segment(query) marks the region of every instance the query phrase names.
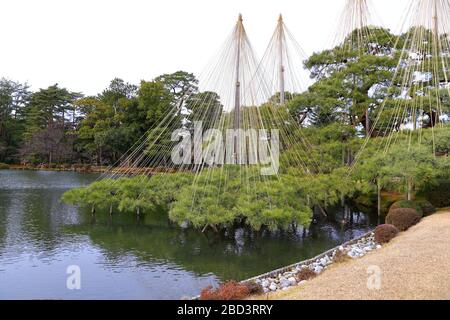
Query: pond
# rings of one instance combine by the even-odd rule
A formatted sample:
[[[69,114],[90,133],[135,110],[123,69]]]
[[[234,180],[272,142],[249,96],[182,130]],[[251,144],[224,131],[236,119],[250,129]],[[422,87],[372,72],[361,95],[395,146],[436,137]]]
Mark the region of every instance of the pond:
[[[88,211],[61,204],[60,197],[66,190],[88,184],[98,178],[96,174],[57,172],[0,170],[0,299],[177,299],[198,294],[202,288],[230,279],[241,280],[310,258],[335,246],[369,231],[377,225],[377,216],[375,212],[361,212],[346,206],[329,210],[327,217],[320,218],[307,230],[300,229],[286,232],[256,234],[243,229],[236,229],[226,235],[204,234],[194,230],[184,230],[171,224],[164,213],[147,214],[138,219],[132,214],[116,214],[111,218],[106,214],[97,213],[94,219]],[[81,273],[81,290],[71,290],[67,288],[68,266],[78,266]]]

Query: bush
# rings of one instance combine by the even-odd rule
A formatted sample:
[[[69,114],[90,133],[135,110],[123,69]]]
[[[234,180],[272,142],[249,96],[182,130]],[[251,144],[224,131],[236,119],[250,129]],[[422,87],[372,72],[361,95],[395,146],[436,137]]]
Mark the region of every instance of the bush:
[[[4,163],[0,163],[0,170],[5,170],[10,169],[10,166]]]
[[[348,255],[348,254],[343,251],[337,250],[334,256],[333,257],[333,262],[336,263],[342,263],[351,259]]]
[[[287,230],[291,228],[292,224],[307,226],[311,223],[313,212],[306,202],[306,198],[299,198],[299,194],[303,190],[296,184],[296,180],[291,176],[285,175],[275,178],[271,177],[261,182],[260,177],[261,171],[256,167],[250,167],[243,169],[238,166],[231,166],[224,170],[212,169],[205,170],[196,177],[195,184],[186,185],[178,192],[174,192],[174,200],[169,212],[169,218],[180,225],[187,223],[200,230],[211,227],[215,230],[225,229],[237,222],[243,222],[256,231],[260,231],[262,227],[267,227],[270,231]],[[248,192],[248,185],[252,186],[253,192]]]
[[[422,207],[415,201],[404,200],[400,200],[392,204],[389,210],[389,212],[392,210],[394,210],[402,208],[406,208],[415,209],[421,218],[424,214]]]
[[[306,281],[316,277],[317,275],[314,271],[308,268],[302,268],[302,270],[297,274],[296,278],[297,282]]]
[[[420,196],[430,201],[432,205],[438,208],[441,208],[450,206],[450,180],[440,180],[437,185],[429,186],[424,190],[419,193]]]
[[[386,224],[378,226],[375,230],[375,241],[380,244],[384,244],[389,242],[394,238],[396,237],[399,232],[399,230],[393,225],[387,224]]]
[[[255,282],[252,281],[252,282],[245,283],[246,287],[247,286],[250,295],[257,295],[265,293],[263,287],[259,284]]]
[[[425,216],[429,216],[435,213],[436,213],[436,209],[431,202],[430,202],[426,200],[417,200],[416,202],[422,209],[424,217]]]
[[[216,290],[211,286],[206,288],[201,291],[200,300],[219,300],[223,301],[236,300],[241,300],[249,296],[250,292],[248,286],[244,284],[241,284],[235,281],[230,281],[220,285]]]
[[[415,209],[407,208],[402,208],[396,209],[390,211],[386,218],[386,224],[390,224],[395,226],[400,231],[405,231],[411,227],[419,222],[421,218]]]

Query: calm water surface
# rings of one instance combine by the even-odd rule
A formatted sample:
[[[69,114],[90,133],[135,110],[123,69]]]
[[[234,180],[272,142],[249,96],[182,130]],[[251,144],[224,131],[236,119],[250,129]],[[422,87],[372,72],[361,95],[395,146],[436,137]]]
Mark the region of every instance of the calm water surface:
[[[238,229],[227,235],[202,234],[191,230],[183,230],[170,224],[164,214],[147,214],[138,221],[133,214],[115,214],[111,220],[107,214],[97,213],[95,221],[88,211],[60,204],[60,197],[66,190],[88,184],[96,179],[98,175],[92,174],[0,170],[0,299],[179,299],[187,295],[196,295],[203,287],[217,284],[220,280],[234,279],[241,280],[312,257],[343,242],[367,232],[377,224],[376,214],[338,208],[307,230],[300,230],[273,234],[267,233],[257,236],[243,229]],[[81,267],[81,290],[67,290],[67,268],[72,265]]]

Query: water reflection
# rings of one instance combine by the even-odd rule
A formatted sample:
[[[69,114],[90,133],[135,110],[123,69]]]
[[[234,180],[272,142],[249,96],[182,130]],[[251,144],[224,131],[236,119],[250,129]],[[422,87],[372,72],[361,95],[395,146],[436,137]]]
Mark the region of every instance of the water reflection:
[[[358,236],[372,228],[377,223],[375,215],[354,212],[347,206],[342,209],[334,208],[326,218],[316,217],[318,221],[307,230],[302,228],[294,229],[287,232],[271,233],[267,231],[255,233],[247,229],[238,228],[224,235],[211,232],[203,234],[193,230],[183,230],[169,223],[163,213],[146,214],[138,222],[133,214],[116,214],[111,218],[106,214],[97,214],[95,221],[87,211],[82,213],[83,220],[79,224],[64,227],[64,232],[68,235],[86,235],[95,244],[104,249],[106,258],[112,266],[122,263],[122,258],[131,254],[140,260],[139,264],[154,263],[159,264],[174,263],[201,276],[213,273],[221,279],[243,279],[309,258],[334,246]]]
[[[326,217],[320,214],[316,214],[316,222],[309,229],[295,228],[287,232],[270,233],[266,231],[257,233],[239,227],[224,235],[209,233],[203,234],[193,230],[183,230],[167,221],[167,215],[161,212],[143,215],[138,221],[134,214],[116,214],[111,218],[106,214],[97,213],[95,220],[88,211],[63,205],[58,201],[65,190],[92,182],[98,176],[72,173],[26,172],[0,171],[0,298],[107,298],[112,299],[127,298],[140,299],[179,298],[186,294],[196,294],[202,287],[227,279],[243,279],[311,257],[367,231],[377,224],[376,213],[363,213],[348,206],[329,209]],[[84,277],[88,279],[81,292],[68,292],[65,286],[65,268],[72,263],[82,266]]]

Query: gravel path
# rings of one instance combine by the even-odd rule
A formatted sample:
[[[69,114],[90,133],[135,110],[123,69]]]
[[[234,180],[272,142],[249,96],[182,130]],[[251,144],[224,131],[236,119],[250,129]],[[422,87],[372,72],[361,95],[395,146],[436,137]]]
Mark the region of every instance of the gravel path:
[[[370,253],[362,258],[334,265],[318,277],[304,284],[285,291],[262,296],[260,299],[301,300],[378,300],[429,299],[450,300],[450,209],[425,218],[417,225],[400,235],[380,250]],[[377,287],[377,282],[369,281],[375,279],[373,273],[369,275],[368,270],[381,271],[381,280],[379,289],[368,289],[368,281]]]

